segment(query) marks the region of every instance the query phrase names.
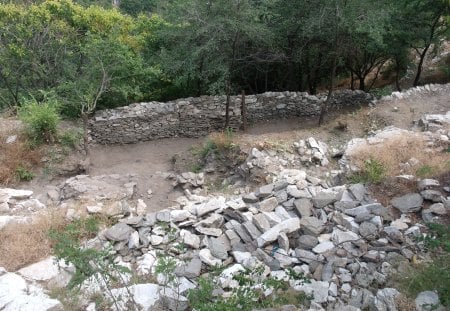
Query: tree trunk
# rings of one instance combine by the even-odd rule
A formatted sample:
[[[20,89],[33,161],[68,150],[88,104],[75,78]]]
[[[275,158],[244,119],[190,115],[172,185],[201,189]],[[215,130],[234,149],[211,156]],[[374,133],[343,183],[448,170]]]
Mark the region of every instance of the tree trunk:
[[[225,109],[226,111],[225,124],[225,128],[226,130],[229,126],[230,120],[229,109],[230,111],[231,91],[230,81],[228,81],[227,84],[226,105]]]
[[[330,79],[330,83],[326,100],[322,105],[318,124],[319,128],[322,125],[332,97],[334,88],[334,83],[336,71],[337,61],[337,52],[335,52],[335,56],[333,57],[333,61]]]
[[[365,91],[365,78],[366,77],[362,76],[360,77],[359,78],[359,89],[363,91]]]
[[[396,60],[396,72],[395,83],[397,91],[401,92],[400,79],[400,72],[401,70],[399,61]]]
[[[83,145],[86,159],[87,158],[88,158],[90,154],[88,136],[88,114],[86,113],[82,113],[83,129]]]
[[[245,99],[245,92],[246,91],[242,90],[241,101],[241,108],[242,124],[242,128],[244,132],[247,130],[247,109]]]
[[[351,73],[351,81],[350,86],[351,90],[355,90],[354,83],[355,79],[354,81],[354,75],[352,71]]]
[[[423,64],[426,54],[430,46],[430,44],[428,44],[424,49],[420,55],[420,59],[417,70],[416,77],[415,77],[413,85],[414,87],[418,85],[419,83],[420,77],[422,72]]]

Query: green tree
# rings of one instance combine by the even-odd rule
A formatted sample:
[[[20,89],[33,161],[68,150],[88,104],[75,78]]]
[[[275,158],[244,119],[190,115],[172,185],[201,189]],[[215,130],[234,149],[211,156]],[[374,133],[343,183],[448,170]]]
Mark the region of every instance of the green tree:
[[[171,23],[161,35],[167,39],[160,55],[163,68],[173,77],[177,77],[175,83],[182,83],[188,88],[192,87],[197,95],[204,93],[227,95],[225,128],[229,126],[229,114],[230,94],[235,90],[234,81],[234,76],[242,63],[249,62],[252,57],[253,46],[261,44],[270,39],[270,34],[259,20],[258,7],[250,0],[229,1],[225,0],[210,2],[198,0],[178,0],[167,4],[160,3],[160,8],[164,18]]]

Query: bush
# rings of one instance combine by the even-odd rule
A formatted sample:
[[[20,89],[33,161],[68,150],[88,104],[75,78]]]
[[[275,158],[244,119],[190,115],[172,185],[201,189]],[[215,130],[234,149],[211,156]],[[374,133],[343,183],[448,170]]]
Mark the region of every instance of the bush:
[[[37,102],[35,99],[27,100],[25,102],[19,109],[19,117],[25,124],[27,133],[32,141],[37,144],[46,143],[53,143],[55,139],[57,131],[57,127],[60,120],[58,109],[58,101],[50,98],[41,103]]]
[[[20,166],[16,168],[16,173],[19,180],[20,181],[29,181],[33,179],[34,178],[34,174],[22,166]]]
[[[432,253],[432,261],[415,267],[409,270],[406,275],[400,275],[398,281],[403,289],[413,298],[419,293],[423,291],[436,290],[439,295],[442,304],[450,308],[450,241],[450,225],[444,225],[431,223],[427,225],[429,229],[429,233],[419,238]]]
[[[59,135],[59,139],[58,139],[61,145],[67,147],[71,148],[75,148],[80,141],[82,136],[82,135],[80,132],[76,131],[66,131]]]
[[[374,159],[370,159],[365,161],[363,169],[359,172],[355,174],[350,177],[350,181],[353,183],[367,183],[367,182],[376,184],[381,182],[386,176],[386,170],[382,163]]]

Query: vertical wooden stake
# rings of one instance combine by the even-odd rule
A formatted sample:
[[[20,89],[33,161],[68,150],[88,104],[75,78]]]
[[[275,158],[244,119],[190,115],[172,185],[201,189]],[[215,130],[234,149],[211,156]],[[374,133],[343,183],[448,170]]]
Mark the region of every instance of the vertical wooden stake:
[[[246,91],[242,90],[241,101],[241,108],[242,124],[242,128],[244,132],[247,130],[247,109],[245,99],[245,92]]]

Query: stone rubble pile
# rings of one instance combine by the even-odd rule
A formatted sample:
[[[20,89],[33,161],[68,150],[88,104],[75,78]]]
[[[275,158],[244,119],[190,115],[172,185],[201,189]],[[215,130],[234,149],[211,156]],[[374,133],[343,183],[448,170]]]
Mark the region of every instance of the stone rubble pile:
[[[105,245],[112,244],[117,256],[117,261],[132,265],[142,275],[154,274],[156,265],[162,254],[172,257],[179,263],[175,271],[180,289],[166,283],[163,276],[157,275],[158,284],[146,284],[154,294],[151,301],[163,300],[174,310],[184,310],[188,307],[186,295],[188,289],[196,287],[197,278],[209,269],[218,265],[226,267],[220,275],[220,282],[224,295],[238,284],[232,278],[246,268],[253,269],[263,267],[263,277],[275,277],[288,280],[287,269],[291,268],[311,279],[310,283],[290,280],[290,285],[294,290],[313,296],[311,309],[320,310],[362,310],[369,308],[376,310],[391,310],[395,298],[400,293],[395,289],[386,287],[387,280],[394,271],[401,271],[422,249],[415,239],[421,232],[423,226],[413,221],[409,214],[413,212],[420,212],[427,221],[437,221],[446,215],[450,208],[450,197],[438,190],[439,183],[435,180],[422,180],[418,182],[418,192],[394,198],[388,208],[374,201],[367,195],[365,187],[361,184],[328,188],[324,183],[312,180],[304,171],[292,169],[279,172],[273,183],[259,187],[256,191],[232,198],[198,196],[186,191],[186,195],[178,199],[179,207],[139,216],[129,216],[98,236]],[[399,217],[393,212],[396,208],[400,213]]]
[[[424,128],[424,130],[428,131],[432,131],[434,132],[443,129],[448,129],[450,125],[450,111],[448,111],[445,115],[443,114],[428,114],[423,116],[417,123]]]
[[[302,167],[309,171],[313,171],[317,176],[317,168],[324,168],[324,174],[329,175],[333,178],[337,176],[341,172],[332,170],[328,172],[325,168],[329,165],[329,158],[339,152],[336,148],[331,148],[322,142],[310,137],[310,138],[296,142],[287,150],[283,150],[282,152],[278,152],[269,148],[260,150],[257,148],[252,148],[248,155],[246,160],[242,163],[238,169],[238,174],[247,179],[254,179],[265,182],[269,182],[283,169],[297,167]],[[314,177],[309,176],[310,182],[314,183]]]
[[[392,93],[391,95],[384,96],[379,100],[382,101],[387,101],[395,99],[403,99],[414,96],[425,94],[423,95],[429,94],[429,93],[450,91],[450,84],[427,84],[427,85],[410,88],[404,91],[400,92],[397,91]]]

